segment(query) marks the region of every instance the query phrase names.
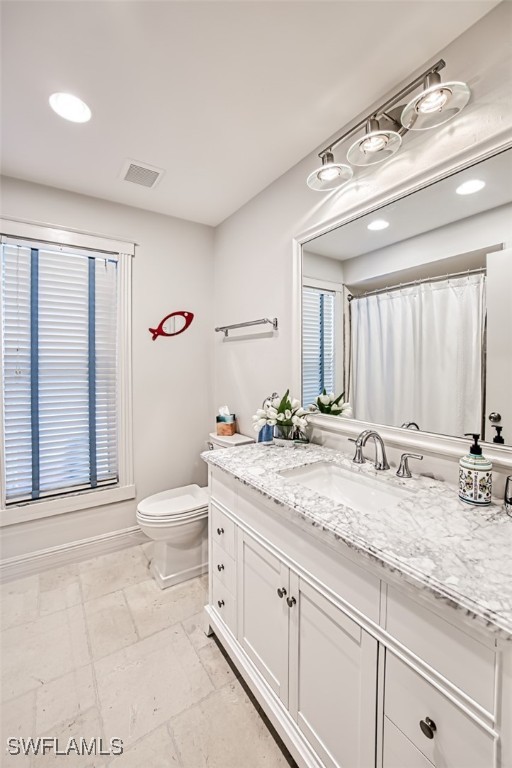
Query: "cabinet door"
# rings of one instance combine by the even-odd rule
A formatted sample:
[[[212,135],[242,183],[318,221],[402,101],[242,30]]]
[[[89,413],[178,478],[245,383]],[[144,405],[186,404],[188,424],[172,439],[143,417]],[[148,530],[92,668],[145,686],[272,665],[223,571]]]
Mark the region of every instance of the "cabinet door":
[[[289,594],[289,570],[280,560],[244,532],[239,531],[238,546],[238,641],[271,687],[284,703],[288,704],[288,641],[289,607],[286,600]]]
[[[341,610],[299,577],[292,573],[290,580],[291,595],[297,602],[290,610],[290,713],[326,766],[330,768],[372,768],[375,764],[377,689],[377,642]]]

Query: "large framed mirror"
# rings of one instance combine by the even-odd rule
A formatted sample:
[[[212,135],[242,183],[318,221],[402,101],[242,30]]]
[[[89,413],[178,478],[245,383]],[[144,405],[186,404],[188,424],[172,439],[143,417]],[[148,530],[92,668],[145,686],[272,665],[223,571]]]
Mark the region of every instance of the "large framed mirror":
[[[302,400],[306,407],[325,389],[350,401],[354,417],[359,421],[456,437],[472,432],[480,433],[484,441],[512,446],[512,150],[504,151],[302,244]]]

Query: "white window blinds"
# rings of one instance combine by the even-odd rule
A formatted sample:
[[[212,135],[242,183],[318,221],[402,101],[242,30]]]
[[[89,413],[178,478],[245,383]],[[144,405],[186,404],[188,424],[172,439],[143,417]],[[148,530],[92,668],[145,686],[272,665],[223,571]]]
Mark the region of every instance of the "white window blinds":
[[[331,291],[304,286],[302,293],[302,329],[303,333],[302,342],[302,371],[303,385],[302,402],[305,407],[309,406],[325,388],[328,393],[334,391],[334,373],[335,369],[334,350],[334,319],[335,293]]]
[[[117,257],[114,255],[2,238],[2,343],[4,454],[6,501],[12,503],[112,484],[118,481],[117,433]]]

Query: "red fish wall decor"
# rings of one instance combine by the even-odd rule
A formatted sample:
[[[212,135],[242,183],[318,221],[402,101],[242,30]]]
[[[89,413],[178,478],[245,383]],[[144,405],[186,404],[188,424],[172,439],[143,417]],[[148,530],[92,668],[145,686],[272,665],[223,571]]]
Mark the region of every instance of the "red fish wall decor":
[[[178,335],[184,332],[189,327],[195,315],[191,312],[185,311],[177,311],[168,315],[162,319],[157,328],[149,328],[149,331],[152,335],[152,340],[156,340],[157,336],[169,337]]]

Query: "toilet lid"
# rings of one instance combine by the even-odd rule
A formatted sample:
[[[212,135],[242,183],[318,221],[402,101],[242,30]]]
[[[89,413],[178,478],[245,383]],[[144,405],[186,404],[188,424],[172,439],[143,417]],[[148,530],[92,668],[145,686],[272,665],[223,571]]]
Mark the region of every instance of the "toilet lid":
[[[162,522],[167,520],[172,521],[186,521],[199,516],[207,515],[208,509],[207,507],[200,507],[200,508],[181,514],[172,514],[168,515],[158,514],[155,515],[145,514],[137,510],[137,519],[148,521],[155,521]]]
[[[137,510],[140,515],[154,519],[155,518],[183,517],[188,515],[195,510],[198,510],[207,506],[209,497],[206,489],[195,484],[172,489],[153,495],[142,500],[138,505]]]

